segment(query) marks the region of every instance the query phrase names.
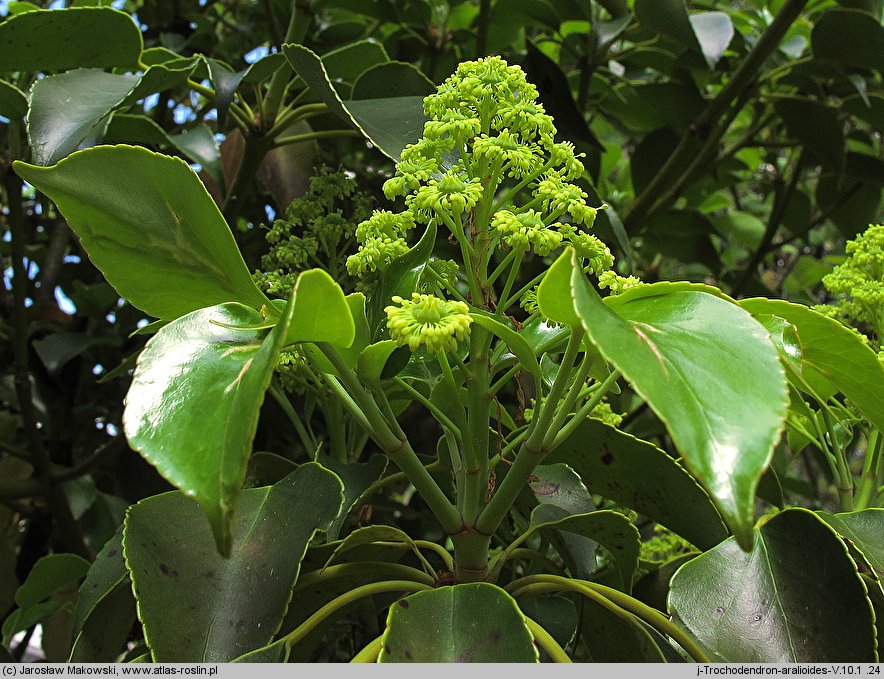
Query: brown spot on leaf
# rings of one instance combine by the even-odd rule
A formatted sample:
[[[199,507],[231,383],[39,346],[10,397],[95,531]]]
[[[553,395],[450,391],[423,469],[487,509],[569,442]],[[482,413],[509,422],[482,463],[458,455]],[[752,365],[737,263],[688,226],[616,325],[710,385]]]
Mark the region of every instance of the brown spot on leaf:
[[[408,601],[404,599],[400,599],[398,603],[403,609],[408,609],[410,605]]]

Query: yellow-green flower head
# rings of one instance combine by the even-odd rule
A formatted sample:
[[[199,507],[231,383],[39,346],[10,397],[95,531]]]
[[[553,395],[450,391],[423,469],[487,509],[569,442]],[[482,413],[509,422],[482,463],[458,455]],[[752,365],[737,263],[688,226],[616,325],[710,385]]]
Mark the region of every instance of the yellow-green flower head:
[[[382,189],[389,200],[405,194],[410,190],[416,190],[433,176],[439,172],[438,161],[434,158],[426,157],[415,153],[397,163],[395,176],[385,182]]]
[[[528,82],[522,69],[517,66],[509,66],[505,60],[497,56],[491,56],[461,63],[454,74],[438,87],[437,93],[429,95],[424,101],[424,112],[432,118],[440,118],[447,110],[455,110],[480,117],[482,113],[489,114],[500,104],[521,101],[534,101],[537,97],[537,89]]]
[[[561,213],[567,211],[575,221],[582,223],[589,227],[593,225],[598,209],[586,205],[587,194],[579,187],[564,180],[558,172],[550,172],[537,184],[535,195],[540,199],[545,211]]]
[[[537,286],[535,286],[522,295],[519,303],[520,307],[530,314],[533,314],[539,310],[539,306],[537,300]]]
[[[457,301],[447,301],[428,294],[413,293],[410,301],[396,295],[392,299],[394,305],[386,306],[387,324],[392,338],[401,346],[408,345],[412,352],[423,346],[431,353],[439,351],[455,351],[458,342],[469,337],[471,320],[467,304]]]
[[[634,276],[623,277],[617,274],[611,269],[600,274],[598,278],[599,288],[609,288],[612,295],[617,295],[628,289],[645,285],[641,280]]]
[[[832,312],[827,314],[844,322],[860,326],[861,331],[867,333],[876,349],[884,336],[884,225],[870,225],[865,232],[846,244],[846,260],[823,278],[823,284],[832,293],[841,297],[831,305]]]
[[[614,258],[608,247],[599,239],[591,234],[581,233],[574,233],[568,237],[578,255],[585,260],[584,270],[598,276],[612,268],[614,263]]]
[[[524,100],[502,104],[497,110],[497,114],[492,121],[492,127],[496,130],[508,129],[526,140],[537,139],[546,147],[552,147],[556,129],[553,122],[553,118],[545,113],[544,106],[532,100]]]
[[[566,142],[554,143],[549,150],[552,163],[557,168],[560,175],[563,179],[570,180],[575,179],[583,175],[585,171],[583,164],[579,159],[586,156],[582,153],[576,154],[574,145],[570,142]]]
[[[473,157],[484,159],[490,162],[499,161],[506,163],[509,174],[515,177],[523,177],[529,174],[539,166],[542,160],[539,148],[536,144],[525,142],[505,128],[496,137],[483,134],[474,140],[472,147]]]
[[[346,264],[349,273],[353,276],[364,276],[366,273],[382,269],[393,260],[408,252],[408,245],[404,238],[399,237],[393,238],[386,236],[368,235],[356,253],[348,257]]]
[[[362,222],[357,226],[355,234],[358,241],[363,244],[370,238],[386,238],[392,240],[399,239],[406,235],[408,231],[414,228],[415,224],[413,216],[410,212],[395,213],[384,210],[375,210],[370,218]]]
[[[503,241],[515,249],[526,251],[532,247],[538,255],[545,256],[560,245],[563,239],[562,233],[546,226],[541,214],[534,210],[516,214],[508,210],[500,210],[493,216],[491,226],[499,232]]]
[[[456,143],[462,143],[477,135],[482,127],[479,118],[469,114],[465,114],[457,110],[449,109],[440,116],[426,122],[424,128],[424,136],[428,139],[439,139],[446,136],[453,138]]]
[[[427,215],[432,216],[432,213],[445,212],[451,214],[461,214],[472,209],[481,197],[484,189],[479,178],[470,178],[456,166],[449,171],[441,175],[440,179],[433,179],[426,185],[421,187],[413,197],[413,206]]]

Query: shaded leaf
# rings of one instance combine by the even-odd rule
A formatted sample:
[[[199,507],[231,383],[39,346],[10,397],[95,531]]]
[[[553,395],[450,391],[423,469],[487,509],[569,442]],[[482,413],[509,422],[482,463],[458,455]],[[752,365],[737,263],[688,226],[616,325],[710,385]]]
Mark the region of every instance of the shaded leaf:
[[[524,616],[513,599],[503,590],[488,583],[473,583],[439,588],[410,595],[396,602],[390,609],[378,662],[539,662],[538,650],[526,625]]]
[[[545,462],[565,462],[578,472],[590,491],[616,501],[653,519],[702,549],[708,549],[727,537],[727,531],[707,494],[679,464],[654,445],[636,438],[598,420],[588,419],[564,442],[546,458]]]
[[[134,586],[146,640],[155,662],[225,662],[267,644],[278,630],[289,603],[307,545],[317,531],[326,529],[339,513],[343,492],[338,477],[315,463],[303,464],[275,486],[243,491],[240,496],[230,558],[224,558],[216,551],[211,531],[198,507],[180,491],[144,499],[128,511],[123,540],[126,560]]]
[[[351,99],[357,100],[383,99],[389,96],[391,82],[396,82],[396,92],[401,96],[414,96],[425,97],[436,90],[435,85],[418,69],[413,64],[397,61],[392,61],[375,65],[363,71],[353,84]]]
[[[751,553],[743,552],[732,538],[683,565],[672,579],[669,600],[669,610],[683,626],[718,657],[727,662],[856,662],[877,660],[872,609],[862,582],[844,544],[832,530],[811,512],[803,509],[790,509],[776,515],[760,527]],[[796,568],[795,564],[812,564],[813,568]]]
[[[126,401],[123,422],[127,439],[166,479],[195,499],[207,514],[222,553],[230,553],[235,500],[243,481],[261,406],[292,320],[296,290],[280,321],[265,338],[260,331],[232,329],[237,325],[247,326],[263,319],[258,312],[238,304],[227,304],[192,312],[163,327],[148,343],[140,355]]]
[[[833,9],[824,13],[815,24],[811,36],[811,44],[814,55],[817,59],[832,61],[851,67],[878,70],[884,69],[884,28],[879,21],[865,11],[846,9]]]
[[[133,67],[137,64],[143,45],[141,31],[128,14],[109,8],[92,7],[57,10],[38,10],[12,16],[0,24],[0,72],[22,71],[31,72],[44,72],[83,68]]]

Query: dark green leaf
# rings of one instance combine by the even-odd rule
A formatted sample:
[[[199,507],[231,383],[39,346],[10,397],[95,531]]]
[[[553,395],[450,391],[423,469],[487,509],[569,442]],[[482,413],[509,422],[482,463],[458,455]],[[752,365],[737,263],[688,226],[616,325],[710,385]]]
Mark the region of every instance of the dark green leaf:
[[[416,142],[420,138],[426,118],[423,113],[421,96],[401,96],[395,83],[391,83],[387,98],[349,101],[344,102],[334,87],[323,62],[314,52],[301,45],[290,44],[283,47],[283,51],[292,67],[321,101],[329,106],[330,110],[355,127],[382,152],[393,160],[398,160],[399,153],[407,144]]]
[[[588,419],[560,446],[546,458],[546,462],[565,462],[578,472],[590,491],[616,501],[653,519],[702,549],[708,549],[727,537],[727,533],[718,514],[707,495],[678,463],[652,444],[641,440],[594,419]]]
[[[234,100],[236,91],[246,74],[247,70],[234,72],[225,64],[215,59],[210,58],[205,60],[208,66],[210,79],[214,88],[219,128],[224,125],[228,111]]]
[[[884,67],[884,28],[879,21],[864,11],[847,9],[834,9],[824,13],[816,23],[811,34],[811,43],[814,55],[818,59],[831,61],[851,67],[881,71]]]
[[[114,662],[126,649],[126,643],[132,625],[136,617],[136,604],[128,580],[114,589],[101,600],[85,623],[82,629],[75,637],[68,662],[88,663],[103,662]]]
[[[197,500],[207,514],[222,554],[230,552],[235,501],[243,482],[262,403],[291,323],[294,304],[290,302],[277,326],[263,339],[261,331],[231,329],[238,324],[244,326],[263,320],[258,312],[238,304],[226,304],[192,312],[163,327],[147,344],[140,356],[127,397],[123,419],[125,432],[131,446],[142,454],[170,482]]]
[[[641,24],[661,34],[672,38],[680,44],[703,54],[703,49],[698,40],[688,14],[684,0],[635,0],[634,7],[635,16]]]
[[[97,147],[73,154],[53,167],[41,168],[16,161],[14,170],[55,202],[93,261],[122,297],[147,313],[163,319],[173,319],[194,310],[235,300],[258,309],[268,301],[255,285],[227,225],[205,187],[184,161],[133,146]]]
[[[354,509],[364,494],[374,483],[380,479],[386,469],[388,458],[382,455],[373,455],[368,461],[361,463],[343,463],[325,455],[319,455],[316,461],[336,474],[342,482],[344,489],[344,499],[340,514],[327,530],[327,539],[331,541],[337,539],[350,511]]]
[[[532,347],[528,343],[519,333],[500,322],[492,314],[478,310],[474,310],[470,314],[475,324],[484,328],[503,341],[525,369],[535,375],[540,375],[541,371]]]
[[[128,575],[122,549],[122,539],[123,531],[121,526],[112,538],[105,544],[96,557],[80,587],[75,609],[73,629],[75,635],[81,631],[88,617],[94,612],[101,601],[128,579]]]
[[[833,168],[840,168],[844,161],[844,146],[845,142],[841,124],[834,109],[815,101],[801,99],[783,98],[776,101],[775,110],[783,120],[790,135],[799,140],[820,161]]]
[[[435,91],[436,87],[423,73],[412,64],[396,61],[373,65],[362,73],[353,84],[351,99],[357,100],[383,99],[389,96],[391,82],[396,82],[396,92],[401,96],[414,96],[425,97]]]
[[[0,115],[11,120],[19,120],[26,115],[28,108],[28,98],[19,88],[12,84],[0,79]]]
[[[884,531],[884,508],[871,508],[860,511],[832,514],[821,511],[817,512],[818,516],[835,530],[841,536],[850,540],[854,548],[860,551],[873,569],[878,579],[884,581]]]
[[[524,616],[513,599],[503,590],[488,583],[470,583],[420,592],[401,599],[390,608],[378,662],[538,662],[538,650],[526,625]]]
[[[210,527],[197,506],[182,493],[175,492],[147,498],[131,508],[127,517],[124,538],[125,556],[139,604],[140,616],[154,662],[225,662],[267,644],[278,630],[289,602],[307,545],[317,530],[325,530],[339,513],[343,491],[336,476],[315,463],[307,463],[272,487],[246,490],[240,493],[230,558],[224,558],[216,551]]]
[[[862,582],[844,544],[834,531],[812,513],[803,509],[790,509],[776,515],[759,529],[752,552],[745,553],[732,538],[681,567],[672,579],[669,600],[670,611],[683,626],[718,657],[727,662],[873,662],[877,659],[872,609]]]
[[[77,581],[84,577],[89,569],[89,562],[76,554],[58,553],[42,557],[36,562],[25,580],[15,593],[15,602],[21,609],[27,609],[43,601],[66,584]]]
[[[582,638],[594,662],[613,663],[627,662],[632,663],[645,662],[660,663],[665,662],[665,658],[649,632],[637,619],[631,616],[623,617],[618,616],[593,600],[584,598],[581,602],[582,610],[580,630]]]
[[[179,134],[168,136],[169,141],[191,161],[200,165],[205,172],[215,181],[218,186],[223,187],[225,182],[221,159],[220,150],[212,132],[205,124],[200,124]]]
[[[35,163],[43,166],[52,165],[73,151],[100,126],[112,110],[122,103],[140,79],[136,76],[110,74],[100,70],[80,69],[46,77],[35,83],[32,88],[30,110],[28,114],[28,136]],[[80,96],[87,91],[90,96]]]
[[[536,622],[547,631],[560,646],[565,647],[572,641],[577,631],[579,620],[577,610],[573,601],[562,596],[555,595],[551,596],[539,595],[541,596],[526,596],[519,599],[519,608],[527,616]]]
[[[0,72],[24,71],[29,72],[46,72],[82,68],[132,67],[137,64],[143,44],[140,30],[128,14],[109,8],[73,8],[61,10],[39,10],[16,15],[0,24],[0,42],[3,46],[0,56]]]

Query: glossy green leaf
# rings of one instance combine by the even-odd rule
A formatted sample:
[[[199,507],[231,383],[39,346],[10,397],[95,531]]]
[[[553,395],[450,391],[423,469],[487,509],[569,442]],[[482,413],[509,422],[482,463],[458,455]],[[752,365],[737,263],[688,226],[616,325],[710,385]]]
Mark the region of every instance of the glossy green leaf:
[[[375,543],[395,543],[411,550],[415,555],[419,555],[419,550],[410,536],[402,530],[393,526],[379,525],[372,525],[355,529],[342,541],[337,545],[325,564],[325,568],[342,561],[341,557],[351,550]]]
[[[127,397],[123,420],[125,433],[131,446],[142,454],[170,482],[197,500],[207,514],[222,553],[230,553],[235,500],[243,481],[262,402],[292,320],[294,303],[290,301],[282,317],[274,329],[264,337],[260,331],[232,329],[228,326],[252,324],[262,319],[258,312],[238,304],[226,304],[192,312],[163,327],[148,343],[140,355]]]
[[[406,145],[415,142],[420,138],[426,118],[423,112],[421,96],[400,96],[395,82],[391,82],[387,96],[382,99],[352,100],[344,102],[335,89],[324,64],[318,55],[302,45],[289,44],[283,46],[283,51],[292,67],[321,101],[329,106],[330,110],[356,128],[383,153],[394,160],[398,160],[399,154]]]
[[[831,528],[809,511],[802,509],[790,509],[776,515],[760,527],[752,552],[743,552],[732,538],[682,566],[672,579],[668,604],[671,614],[708,649],[726,662],[860,662],[877,660],[873,612],[862,582],[844,544]]]
[[[184,161],[132,146],[97,147],[73,154],[52,167],[43,168],[19,162],[14,163],[15,172],[54,201],[92,260],[119,294],[136,307],[158,318],[171,319],[201,308],[235,300],[259,309],[267,300],[254,283],[227,225],[202,183]]]
[[[853,547],[863,554],[879,580],[884,581],[884,508],[872,508],[859,511],[834,514],[818,510],[817,515],[834,529],[842,537],[850,540]]]
[[[359,356],[357,364],[357,374],[364,383],[371,385],[377,385],[381,379],[395,376],[407,363],[412,354],[407,347],[400,347],[395,340],[381,340],[366,347]],[[397,361],[395,356],[399,356],[403,360]]]
[[[516,356],[522,367],[535,375],[541,375],[541,370],[533,349],[521,335],[495,318],[492,314],[478,310],[473,310],[470,314],[474,324],[487,330],[504,342],[511,352]]]
[[[131,628],[136,618],[136,605],[128,579],[102,598],[79,632],[75,636],[68,661],[81,663],[114,662],[125,650]]]
[[[554,595],[540,595],[520,597],[518,604],[521,611],[529,618],[535,621],[549,633],[560,646],[565,647],[570,644],[576,634],[579,623],[579,617],[574,602],[564,596]]]
[[[34,564],[26,579],[15,593],[15,602],[21,609],[27,609],[45,600],[56,591],[65,585],[83,578],[89,569],[89,562],[77,555],[65,553],[49,554],[41,558]]]
[[[179,134],[173,135],[168,138],[170,143],[194,163],[198,163],[202,168],[219,186],[223,187],[225,182],[221,159],[220,149],[212,131],[204,124],[200,124]]]
[[[21,120],[27,113],[29,104],[27,96],[16,86],[4,80],[0,80],[0,115],[11,120]]]
[[[0,25],[0,72],[22,71],[31,72],[46,72],[82,68],[134,67],[137,63],[143,46],[141,31],[129,15],[111,8],[70,8],[61,10],[38,10],[10,17]]]
[[[335,475],[315,463],[304,464],[275,486],[242,491],[239,499],[230,557],[225,559],[216,551],[210,527],[197,506],[182,493],[174,492],[148,498],[133,506],[128,513],[123,541],[127,565],[131,575],[145,636],[155,662],[225,662],[267,644],[278,630],[289,603],[307,545],[317,531],[326,529],[340,512],[343,488]]]
[[[320,59],[331,81],[337,83],[354,84],[361,74],[375,66],[389,62],[389,57],[384,47],[380,42],[373,40],[360,40],[326,52]]]
[[[502,589],[487,583],[472,583],[445,587],[413,594],[398,601],[390,608],[378,662],[538,662],[539,656],[531,633],[525,623],[525,618],[513,599]]]
[[[814,55],[817,59],[832,61],[850,67],[877,70],[884,70],[884,28],[879,21],[865,11],[846,9],[834,9],[824,13],[815,24],[811,36],[811,44]]]
[[[208,67],[209,75],[215,95],[219,128],[224,125],[228,111],[234,99],[236,91],[246,74],[248,69],[237,72],[234,72],[225,64],[215,59],[207,58],[205,60]]]
[[[608,362],[616,367],[665,423],[688,468],[706,488],[743,547],[751,547],[755,495],[758,481],[769,463],[787,412],[788,400],[785,377],[777,353],[764,327],[738,306],[715,295],[697,291],[668,291],[653,297],[654,285],[644,287],[642,297],[610,298],[606,304],[585,277],[578,264],[574,263],[571,284],[574,306],[586,332]],[[572,256],[567,251],[559,261]]]
[[[796,328],[801,345],[803,374],[808,383],[820,389],[826,382],[830,383],[852,401],[864,416],[878,429],[884,431],[884,402],[881,398],[880,385],[884,383],[884,367],[870,348],[862,343],[856,335],[836,320],[824,316],[805,306],[784,301],[761,298],[740,300],[740,305],[752,314],[771,314],[784,319]]]
[[[661,34],[671,38],[690,49],[703,53],[703,49],[698,40],[691,22],[684,0],[635,0],[634,11],[636,17],[641,24]]]
[[[339,284],[323,269],[312,269],[303,272],[299,275],[293,290],[294,301],[293,320],[285,337],[285,344],[301,342],[322,342],[345,348],[351,347],[356,337],[356,326],[351,306],[358,311],[361,306],[360,294],[345,296]],[[360,340],[364,341],[365,330],[360,322]],[[354,352],[353,361],[359,352]]]
[[[77,148],[81,142],[96,130],[113,109],[122,103],[139,80],[138,76],[126,75],[115,75],[92,69],[79,69],[43,78],[34,83],[31,93],[31,104],[28,116],[28,136],[35,164],[43,166],[52,165]],[[80,96],[83,92],[89,92],[89,97]]]
[[[89,569],[83,582],[80,587],[75,608],[73,631],[75,635],[81,631],[86,621],[99,605],[103,599],[109,595],[122,584],[128,581],[128,573],[123,555],[122,544],[123,531],[121,526],[115,534],[103,547],[96,556],[95,560]]]
[[[727,537],[727,532],[718,513],[706,493],[679,464],[654,445],[631,436],[597,420],[588,419],[564,442],[544,460],[548,463],[564,462],[577,471],[590,491],[613,500],[659,522],[701,549],[711,548]]]

